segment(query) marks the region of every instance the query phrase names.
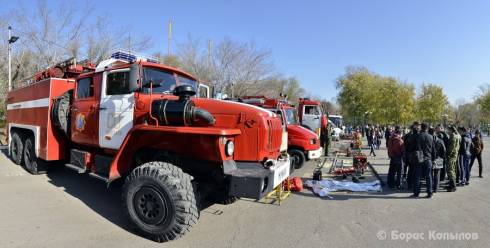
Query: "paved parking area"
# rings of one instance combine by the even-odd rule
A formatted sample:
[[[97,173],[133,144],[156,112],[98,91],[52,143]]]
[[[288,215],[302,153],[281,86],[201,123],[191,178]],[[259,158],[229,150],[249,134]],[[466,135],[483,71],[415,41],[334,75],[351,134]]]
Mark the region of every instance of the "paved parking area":
[[[130,230],[120,208],[120,189],[107,190],[104,183],[87,176],[81,176],[67,169],[60,168],[47,175],[33,176],[11,162],[5,155],[0,154],[0,247],[282,247],[487,247],[490,242],[490,177],[484,179],[472,178],[470,186],[458,189],[455,193],[439,192],[431,199],[408,199],[410,193],[388,190],[378,193],[336,193],[332,199],[319,198],[307,190],[292,195],[280,206],[242,200],[229,206],[213,205],[202,211],[198,224],[185,236],[179,240],[163,244],[153,242],[136,235]],[[381,174],[386,174],[387,168],[386,150],[380,150],[376,159],[369,158]],[[470,240],[433,240],[443,235],[460,233],[474,233]],[[314,167],[313,162],[294,173],[299,176],[310,175]],[[490,152],[485,150],[484,160],[489,161]],[[490,176],[487,165],[485,173]],[[489,139],[485,139],[488,148]]]

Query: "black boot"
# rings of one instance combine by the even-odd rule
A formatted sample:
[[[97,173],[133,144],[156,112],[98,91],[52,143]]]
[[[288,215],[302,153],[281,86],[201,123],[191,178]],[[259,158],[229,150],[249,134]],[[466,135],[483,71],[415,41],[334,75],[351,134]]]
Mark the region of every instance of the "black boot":
[[[454,181],[453,180],[449,180],[448,186],[446,188],[447,192],[455,192],[456,190],[456,185]]]

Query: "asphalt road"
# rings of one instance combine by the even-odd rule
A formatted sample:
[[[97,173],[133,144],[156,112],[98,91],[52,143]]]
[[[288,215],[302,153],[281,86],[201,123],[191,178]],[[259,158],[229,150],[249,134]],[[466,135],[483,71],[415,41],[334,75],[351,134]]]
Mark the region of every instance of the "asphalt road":
[[[470,186],[459,188],[456,193],[439,192],[431,199],[409,199],[410,193],[385,189],[379,193],[336,193],[332,199],[321,199],[307,190],[292,195],[280,206],[242,200],[229,206],[213,205],[202,211],[198,224],[184,237],[173,242],[161,244],[144,239],[130,230],[120,208],[120,189],[107,190],[104,183],[87,176],[81,176],[67,169],[58,169],[47,175],[33,176],[11,162],[5,155],[0,154],[0,247],[202,247],[411,247],[487,247],[490,242],[490,170],[484,167],[485,179],[472,177]],[[385,174],[388,169],[385,150],[379,150],[376,159],[369,158],[381,174]],[[294,174],[301,176],[310,176],[315,164],[310,163]],[[486,149],[483,160],[489,161],[490,152]],[[490,147],[489,138],[485,138],[486,147]],[[477,168],[473,169],[473,176],[477,175]]]

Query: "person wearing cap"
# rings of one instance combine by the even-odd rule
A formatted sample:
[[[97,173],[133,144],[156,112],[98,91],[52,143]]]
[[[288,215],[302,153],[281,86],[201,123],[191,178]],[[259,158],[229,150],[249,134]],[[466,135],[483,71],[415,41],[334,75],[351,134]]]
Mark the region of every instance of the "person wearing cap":
[[[456,170],[458,155],[459,148],[461,140],[461,137],[454,126],[450,126],[449,129],[449,145],[447,150],[448,166],[447,170],[448,180],[448,184],[446,188],[448,192],[455,192],[456,190]]]

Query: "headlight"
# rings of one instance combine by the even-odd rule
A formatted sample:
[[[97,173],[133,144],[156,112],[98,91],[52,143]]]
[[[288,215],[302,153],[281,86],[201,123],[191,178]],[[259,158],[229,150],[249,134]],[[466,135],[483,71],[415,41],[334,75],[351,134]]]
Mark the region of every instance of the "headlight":
[[[227,142],[225,146],[225,154],[228,156],[232,156],[234,152],[234,142],[230,140],[228,141]]]
[[[316,139],[314,138],[310,140],[310,144],[316,144]]]

